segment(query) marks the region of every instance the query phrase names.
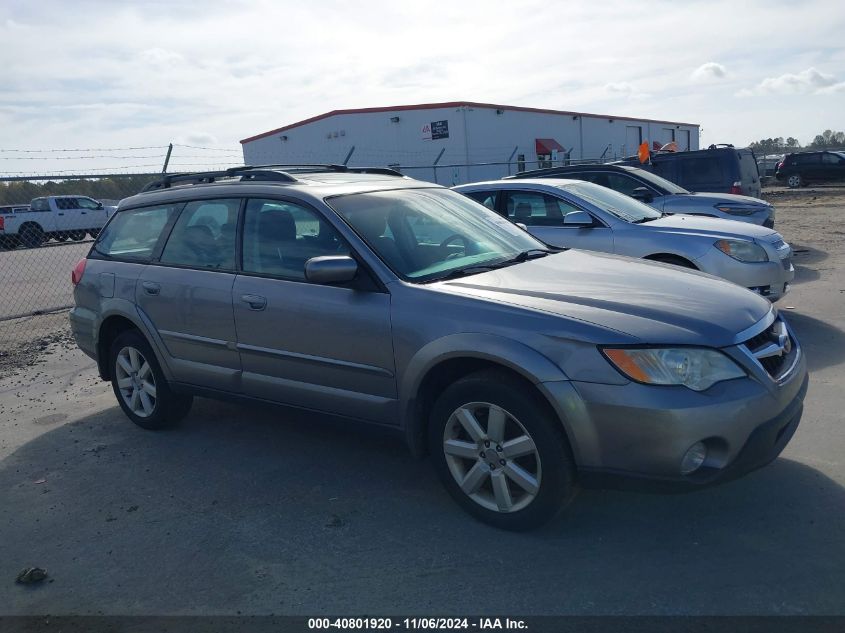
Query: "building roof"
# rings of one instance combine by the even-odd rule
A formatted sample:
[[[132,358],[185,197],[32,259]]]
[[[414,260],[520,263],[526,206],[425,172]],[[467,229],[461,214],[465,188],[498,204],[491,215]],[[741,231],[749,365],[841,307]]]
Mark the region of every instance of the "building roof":
[[[512,111],[600,118],[629,121],[690,126],[698,128],[698,124],[622,116],[595,114],[579,112],[527,107],[502,105],[464,101],[447,102],[350,109],[334,110],[275,129],[249,137],[239,142],[243,144],[276,134],[311,123],[338,115],[404,111],[449,108],[466,107]]]

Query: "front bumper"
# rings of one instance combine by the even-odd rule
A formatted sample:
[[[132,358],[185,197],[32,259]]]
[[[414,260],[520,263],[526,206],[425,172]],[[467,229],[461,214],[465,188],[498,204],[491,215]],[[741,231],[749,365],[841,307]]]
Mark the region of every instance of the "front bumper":
[[[582,484],[589,487],[606,487],[672,491],[692,490],[734,479],[767,464],[778,456],[793,435],[800,421],[808,380],[803,352],[788,376],[765,385],[753,377],[722,382],[703,392],[695,392],[684,387],[662,387],[637,384],[615,385],[575,382],[559,387],[560,411],[575,454]],[[690,446],[703,440],[708,448],[708,458],[700,469],[687,476],[680,474],[681,459]],[[544,383],[547,393],[555,394],[555,383]]]
[[[699,270],[720,277],[749,289],[774,302],[786,295],[790,288],[790,282],[794,279],[795,271],[790,257],[767,262],[753,263],[740,262],[731,258],[713,247],[702,257],[694,261]]]

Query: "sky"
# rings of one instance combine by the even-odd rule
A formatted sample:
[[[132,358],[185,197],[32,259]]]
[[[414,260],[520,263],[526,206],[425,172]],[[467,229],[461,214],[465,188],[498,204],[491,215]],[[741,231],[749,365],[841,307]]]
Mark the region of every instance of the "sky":
[[[167,143],[174,143],[171,169],[199,169],[243,162],[238,140],[334,109],[463,100],[700,123],[700,145],[730,142],[740,147],[760,138],[793,136],[805,144],[824,129],[845,130],[845,3],[838,0],[697,1],[614,0],[592,1],[366,1],[169,1],[3,0],[0,13],[0,174],[120,171],[154,171],[161,165]]]

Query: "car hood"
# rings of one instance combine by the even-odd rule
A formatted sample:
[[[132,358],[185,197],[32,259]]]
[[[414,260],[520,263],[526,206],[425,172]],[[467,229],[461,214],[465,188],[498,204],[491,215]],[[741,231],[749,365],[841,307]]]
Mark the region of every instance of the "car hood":
[[[694,215],[675,214],[666,216],[643,224],[653,230],[661,230],[668,233],[676,233],[691,234],[721,238],[727,237],[748,239],[753,238],[767,240],[777,234],[774,230],[745,222]]]
[[[772,308],[768,301],[739,286],[709,275],[664,264],[606,254],[569,250],[564,252],[500,269],[436,284],[442,291],[543,312],[595,325],[602,329],[591,336],[594,341],[612,343],[683,344],[722,347],[736,343],[737,335],[763,319]],[[560,336],[566,336],[566,328],[561,328]]]
[[[719,202],[724,202],[747,206],[754,206],[762,208],[772,206],[760,199],[749,196],[734,194],[699,192],[692,192],[689,194],[685,194],[680,198],[691,198],[700,203],[713,205]]]

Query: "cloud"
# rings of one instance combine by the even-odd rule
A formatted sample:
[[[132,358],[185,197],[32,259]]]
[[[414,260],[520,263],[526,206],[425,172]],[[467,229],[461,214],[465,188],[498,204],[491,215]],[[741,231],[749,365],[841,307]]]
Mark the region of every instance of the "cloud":
[[[605,84],[604,89],[606,93],[612,96],[618,96],[626,98],[626,99],[636,101],[649,99],[652,95],[637,90],[634,86],[627,82],[614,82]]]
[[[207,146],[210,145],[218,145],[218,138],[209,133],[203,132],[192,132],[178,138],[178,142],[183,144]]]
[[[807,94],[820,93],[837,84],[835,77],[811,67],[796,74],[788,73],[775,77],[766,78],[756,86],[756,92],[763,94]]]
[[[720,80],[726,78],[727,75],[727,71],[725,66],[719,63],[713,62],[707,62],[695,69],[690,76],[693,81],[701,83]]]

